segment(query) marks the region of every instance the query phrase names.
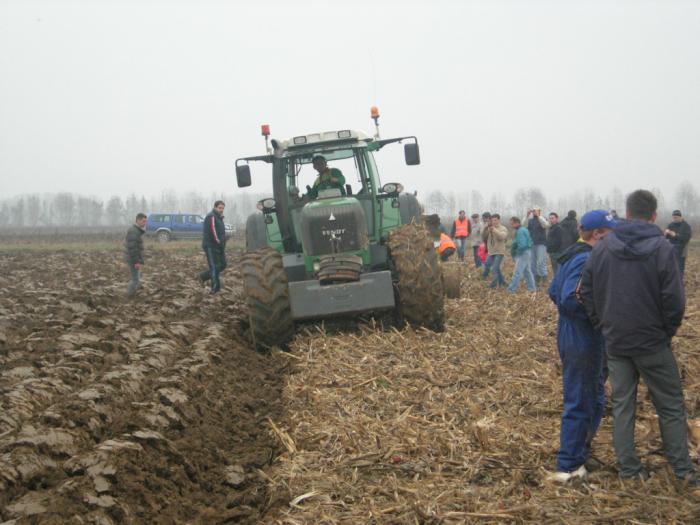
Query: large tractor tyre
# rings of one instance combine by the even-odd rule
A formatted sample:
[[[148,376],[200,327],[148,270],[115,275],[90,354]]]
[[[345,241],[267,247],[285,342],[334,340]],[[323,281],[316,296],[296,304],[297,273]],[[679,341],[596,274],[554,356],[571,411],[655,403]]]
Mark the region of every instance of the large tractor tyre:
[[[399,208],[401,224],[411,224],[419,221],[422,213],[421,207],[415,195],[408,193],[410,194],[399,194]]]
[[[254,213],[249,216],[246,221],[246,252],[252,252],[258,250],[267,246],[267,236],[265,218],[262,213]]]
[[[410,224],[399,227],[390,233],[388,241],[390,256],[396,282],[398,310],[401,317],[412,325],[422,326],[438,332],[444,329],[444,297],[442,275],[433,243],[424,227],[419,225]]]
[[[293,337],[295,329],[291,313],[288,286],[288,280],[283,265],[281,255],[274,249],[266,247],[262,249],[247,253],[242,258],[241,265],[244,293],[247,306],[251,333],[254,344],[257,350],[265,350],[277,346],[283,349]]]
[[[452,263],[448,262],[441,265],[443,281],[443,287],[446,298],[459,298],[461,295],[461,282],[463,265],[459,263]]]

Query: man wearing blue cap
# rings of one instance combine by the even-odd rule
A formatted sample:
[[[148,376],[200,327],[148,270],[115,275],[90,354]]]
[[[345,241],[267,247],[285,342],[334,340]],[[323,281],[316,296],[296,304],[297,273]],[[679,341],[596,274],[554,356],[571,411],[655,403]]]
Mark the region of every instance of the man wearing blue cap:
[[[580,292],[592,324],[600,328],[605,338],[612,391],[613,425],[613,443],[620,468],[619,474],[622,479],[645,479],[649,476],[636,453],[634,437],[637,389],[640,376],[644,379],[656,410],[665,454],[678,479],[689,485],[697,486],[698,479],[688,453],[687,432],[687,418],[679,370],[671,348],[671,340],[682,323],[685,306],[684,292],[678,264],[671,244],[664,239],[663,232],[655,225],[657,204],[656,198],[650,191],[638,190],[629,195],[626,202],[626,220],[620,221],[614,232],[596,245],[583,269]]]
[[[585,464],[589,457],[591,444],[601,420],[605,403],[604,385],[605,381],[604,366],[605,343],[602,334],[590,323],[585,309],[576,296],[583,268],[594,246],[615,227],[616,223],[607,210],[593,210],[584,214],[580,223],[580,239],[564,251],[559,258],[559,267],[549,289],[549,296],[556,305],[559,312],[557,343],[562,365],[564,408],[561,420],[560,448],[557,454],[556,473],[550,476],[551,481],[565,482],[575,478],[584,478],[587,474]]]

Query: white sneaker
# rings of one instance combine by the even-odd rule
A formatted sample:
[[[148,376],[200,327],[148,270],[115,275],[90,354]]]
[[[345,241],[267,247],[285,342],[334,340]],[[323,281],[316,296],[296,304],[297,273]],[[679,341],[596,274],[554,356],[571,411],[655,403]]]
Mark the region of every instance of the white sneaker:
[[[578,479],[585,479],[588,473],[584,465],[582,465],[577,469],[570,472],[559,471],[549,475],[547,478],[550,482],[551,481],[558,483],[566,483],[573,480]]]

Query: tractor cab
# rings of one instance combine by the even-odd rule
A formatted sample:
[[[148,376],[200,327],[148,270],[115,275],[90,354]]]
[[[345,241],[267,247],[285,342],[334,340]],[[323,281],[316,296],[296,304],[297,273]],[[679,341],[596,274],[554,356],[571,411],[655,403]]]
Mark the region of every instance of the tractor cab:
[[[405,159],[407,164],[414,165],[420,162],[417,141],[414,136],[383,140],[358,130],[331,131],[297,136],[283,140],[272,139],[268,145],[269,126],[262,126],[269,155],[241,158],[235,163],[239,188],[251,185],[250,162],[261,161],[272,165],[273,195],[258,202],[258,208],[262,213],[250,217],[247,224],[246,244],[249,251],[270,245],[283,254],[295,254],[294,258],[286,257],[285,263],[292,279],[302,278],[299,263],[303,262],[305,279],[317,272],[321,257],[330,254],[345,254],[359,257],[363,267],[369,268],[384,265],[386,261],[386,249],[382,247],[382,240],[392,230],[401,224],[400,201],[406,201],[406,215],[412,212],[417,217],[419,207],[413,195],[402,195],[404,185],[392,182],[382,185],[374,157],[375,153],[388,144],[405,141]],[[314,167],[314,158],[323,158],[330,173],[341,176],[340,182],[316,188],[315,182],[321,175]]]

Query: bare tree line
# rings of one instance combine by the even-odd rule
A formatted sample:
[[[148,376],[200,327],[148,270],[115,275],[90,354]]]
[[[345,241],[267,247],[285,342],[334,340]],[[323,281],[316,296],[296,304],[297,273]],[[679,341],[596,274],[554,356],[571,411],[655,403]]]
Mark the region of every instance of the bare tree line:
[[[210,210],[215,200],[222,199],[227,203],[226,218],[227,222],[237,225],[243,225],[247,216],[255,210],[256,202],[264,196],[247,193],[241,193],[232,195],[214,194],[206,196],[194,191],[179,194],[171,189],[156,197],[148,197],[131,193],[124,198],[120,196],[113,196],[106,200],[69,193],[61,193],[49,195],[30,194],[0,201],[0,227],[35,227],[50,226],[73,227],[121,226],[132,223],[137,213],[196,213],[204,215]]]
[[[427,213],[433,213],[449,218],[456,216],[459,210],[464,210],[469,214],[487,211],[500,213],[503,217],[514,216],[522,217],[529,208],[539,205],[545,213],[554,211],[563,216],[570,210],[575,210],[579,214],[587,210],[596,209],[616,210],[620,215],[624,216],[626,193],[616,186],[606,194],[596,193],[591,188],[558,197],[548,197],[540,187],[532,187],[517,188],[509,198],[502,192],[497,191],[487,196],[476,190],[463,193],[452,191],[433,190],[421,199]],[[659,188],[650,188],[659,201],[659,217],[670,216],[673,209],[680,209],[687,219],[700,219],[700,195],[692,183],[684,180],[668,198]]]
[[[113,196],[106,200],[69,193],[46,195],[30,194],[0,201],[0,227],[83,226],[119,226],[131,223],[138,212],[153,213],[173,213],[177,212],[206,214],[216,199],[223,199],[227,204],[226,221],[242,227],[247,216],[255,210],[255,203],[266,195],[246,193],[204,195],[195,191],[178,193],[173,190],[167,190],[156,197],[148,197],[131,193],[125,197]],[[583,211],[597,208],[614,209],[623,214],[625,193],[616,186],[604,195],[588,189],[563,196],[548,198],[541,188],[532,186],[516,189],[509,198],[501,190],[486,196],[475,190],[467,192],[434,190],[419,197],[427,213],[436,213],[447,219],[456,215],[462,208],[470,214],[486,211],[497,212],[504,216],[522,216],[526,209],[538,204],[546,213],[554,210],[561,215],[570,210]],[[657,188],[652,189],[659,200],[659,216],[669,215],[673,209],[681,209],[686,219],[700,220],[700,194],[692,183],[685,181],[678,186],[672,196],[668,197]]]

